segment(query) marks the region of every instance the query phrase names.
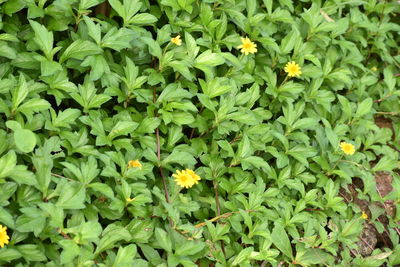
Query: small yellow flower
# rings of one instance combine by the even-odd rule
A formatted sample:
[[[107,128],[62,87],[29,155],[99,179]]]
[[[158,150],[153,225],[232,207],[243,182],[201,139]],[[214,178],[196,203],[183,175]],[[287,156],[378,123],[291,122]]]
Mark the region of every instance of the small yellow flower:
[[[285,72],[289,74],[287,75],[290,77],[298,77],[302,74],[301,69],[301,67],[294,61],[292,61],[287,63],[284,69]]]
[[[201,180],[200,176],[197,175],[194,171],[190,169],[186,169],[186,171],[192,178],[194,182],[194,184],[198,184],[198,180],[199,181]]]
[[[375,72],[376,71],[378,70],[376,66],[372,67],[371,70]]]
[[[128,163],[128,169],[134,167],[136,168],[137,167],[141,169],[142,168],[142,164],[138,161],[140,160],[130,160]]]
[[[177,46],[181,46],[182,42],[180,35],[175,36],[177,37],[171,38],[171,42],[177,45]]]
[[[7,233],[7,227],[0,225],[0,247],[3,248],[5,244],[9,244],[9,239],[10,239]]]
[[[368,215],[363,211],[362,210],[362,215],[359,217],[365,220],[369,219],[368,218]]]
[[[251,53],[253,54],[257,52],[257,44],[256,44],[253,42],[247,37],[243,38],[244,37],[241,37],[242,45],[238,46],[237,48],[242,50],[240,51],[246,55],[249,55],[247,54]]]
[[[180,171],[181,170],[177,170],[176,174],[171,175],[175,178],[175,181],[179,186],[187,188],[191,188],[195,183],[196,185],[201,178],[192,170],[188,169]]]
[[[355,149],[354,145],[346,142],[341,142],[340,145],[341,150],[347,155],[353,155],[355,153]]]
[[[136,198],[132,198],[128,197],[130,198],[126,198],[126,202],[128,202],[129,203],[134,201],[135,199]]]

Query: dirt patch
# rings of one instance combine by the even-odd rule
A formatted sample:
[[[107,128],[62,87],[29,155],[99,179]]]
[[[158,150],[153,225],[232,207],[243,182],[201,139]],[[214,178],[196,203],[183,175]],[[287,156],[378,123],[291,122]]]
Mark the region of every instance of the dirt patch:
[[[388,118],[386,118],[382,116],[378,116],[374,118],[375,122],[376,125],[380,128],[388,128],[393,130],[393,127],[392,120]]]

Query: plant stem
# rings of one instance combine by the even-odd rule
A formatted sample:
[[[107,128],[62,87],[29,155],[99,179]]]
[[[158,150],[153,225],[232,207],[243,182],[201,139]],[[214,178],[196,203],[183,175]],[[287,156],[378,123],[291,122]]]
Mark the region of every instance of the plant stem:
[[[336,160],[336,162],[333,167],[332,167],[330,172],[329,172],[330,174],[332,170],[333,172],[335,168],[342,159],[343,157],[343,153],[337,162]]]
[[[220,216],[221,214],[219,198],[218,185],[218,183],[216,179],[213,180],[213,185],[215,193],[215,198],[216,206],[217,216]],[[224,241],[222,240],[220,241],[221,245],[221,249],[224,255],[227,255],[225,254]]]
[[[241,213],[238,211],[234,211],[232,212],[228,212],[215,217],[207,221],[211,222],[214,222],[224,218],[228,218],[234,214]],[[204,222],[198,224],[197,225],[196,223],[195,228],[200,228],[206,225],[208,225]],[[249,213],[253,212],[257,212],[257,210],[245,210],[245,212]]]
[[[167,203],[170,203],[170,201],[168,189],[165,177],[163,173],[163,169],[160,163],[161,161],[161,153],[160,142],[159,127],[157,127],[156,129],[156,133],[157,151],[157,158],[160,165],[159,166],[159,170],[163,185],[165,198]],[[154,86],[153,93],[153,103],[157,102],[156,101],[156,89]],[[173,226],[173,222],[171,218],[169,218],[170,225]]]

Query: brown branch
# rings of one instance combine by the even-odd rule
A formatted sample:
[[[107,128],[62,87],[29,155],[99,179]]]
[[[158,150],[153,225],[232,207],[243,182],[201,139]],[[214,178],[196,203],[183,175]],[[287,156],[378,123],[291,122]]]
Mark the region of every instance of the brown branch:
[[[370,245],[372,244],[370,244],[364,239],[360,236],[361,237],[359,237],[362,242],[368,246],[371,251],[374,251],[374,248]]]
[[[233,137],[235,138],[233,139],[228,143],[231,144],[241,139],[241,136],[236,136],[237,137]]]
[[[56,228],[57,232],[61,234],[65,239],[69,239],[70,241],[71,237],[69,235],[64,232],[59,228]]]

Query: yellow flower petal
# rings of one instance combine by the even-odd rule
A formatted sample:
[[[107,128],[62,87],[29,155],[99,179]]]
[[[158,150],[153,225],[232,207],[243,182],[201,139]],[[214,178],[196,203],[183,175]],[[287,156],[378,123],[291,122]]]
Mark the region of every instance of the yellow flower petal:
[[[355,152],[355,146],[352,144],[345,142],[341,142],[340,145],[341,150],[347,155],[353,155]]]
[[[128,163],[128,169],[133,167],[134,168],[138,167],[139,168],[141,169],[142,168],[142,164],[138,161],[140,160],[130,160]]]
[[[287,63],[284,69],[285,72],[289,74],[287,75],[290,77],[298,77],[302,74],[301,69],[301,67],[294,61],[292,61]]]
[[[368,218],[368,215],[363,211],[362,210],[362,215],[359,217],[365,220],[369,219]]]
[[[126,202],[130,203],[131,202],[135,200],[135,198],[129,198],[131,197],[127,198],[126,197]]]
[[[198,183],[201,179],[193,170],[188,169],[180,171],[181,170],[176,170],[176,174],[171,175],[175,178],[174,181],[175,181],[177,185],[181,186],[183,188],[191,188],[193,185]]]
[[[237,47],[237,48],[242,50],[240,51],[246,55],[249,55],[247,54],[251,53],[253,54],[257,52],[257,45],[253,42],[247,37],[243,38],[242,36],[241,39],[242,44]]]
[[[7,227],[0,225],[0,247],[2,248],[5,246],[3,245],[9,244],[9,240],[10,238],[7,233]]]
[[[182,42],[180,35],[175,36],[177,37],[171,38],[171,42],[178,46],[181,46]]]

